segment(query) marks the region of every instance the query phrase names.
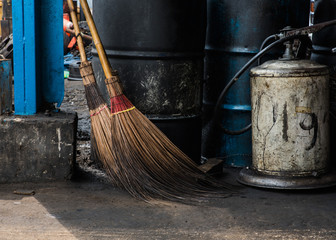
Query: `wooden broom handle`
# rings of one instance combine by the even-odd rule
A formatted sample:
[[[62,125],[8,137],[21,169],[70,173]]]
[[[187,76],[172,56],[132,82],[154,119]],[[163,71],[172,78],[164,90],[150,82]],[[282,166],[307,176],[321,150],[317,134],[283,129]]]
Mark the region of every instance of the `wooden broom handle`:
[[[71,16],[75,31],[75,35],[77,36],[77,43],[78,45],[81,58],[82,63],[87,61],[87,59],[83,42],[82,37],[80,34],[80,31],[76,14],[73,2],[73,0],[67,0],[70,11]]]
[[[111,67],[106,55],[105,51],[98,33],[90,10],[88,5],[87,0],[80,0],[80,3],[91,33],[95,46],[97,50],[102,67],[105,74],[105,77],[108,79],[112,78],[112,76]]]

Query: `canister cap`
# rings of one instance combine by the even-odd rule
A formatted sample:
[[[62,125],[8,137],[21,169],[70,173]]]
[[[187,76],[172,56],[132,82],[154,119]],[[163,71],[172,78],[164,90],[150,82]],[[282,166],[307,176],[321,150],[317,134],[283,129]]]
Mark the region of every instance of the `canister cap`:
[[[268,61],[257,67],[252,68],[250,72],[250,76],[279,77],[300,77],[307,76],[328,75],[329,73],[328,66],[319,64],[313,61],[307,60],[272,60]]]

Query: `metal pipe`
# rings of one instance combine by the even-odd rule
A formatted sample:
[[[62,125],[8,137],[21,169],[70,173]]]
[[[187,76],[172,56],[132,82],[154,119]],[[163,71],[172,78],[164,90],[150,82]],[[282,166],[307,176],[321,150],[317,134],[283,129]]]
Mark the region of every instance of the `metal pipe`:
[[[226,86],[222,92],[221,93],[217,101],[215,108],[215,112],[214,117],[215,121],[219,121],[218,114],[221,105],[224,97],[228,91],[237,81],[241,76],[254,62],[265,54],[271,49],[276,46],[290,40],[299,38],[302,36],[290,35],[292,36],[285,37],[278,40],[272,43],[265,48],[248,61],[235,75]],[[239,135],[247,131],[251,128],[251,124],[250,124],[242,129],[237,131],[228,130],[219,122],[219,124],[224,132],[225,133],[231,135]]]

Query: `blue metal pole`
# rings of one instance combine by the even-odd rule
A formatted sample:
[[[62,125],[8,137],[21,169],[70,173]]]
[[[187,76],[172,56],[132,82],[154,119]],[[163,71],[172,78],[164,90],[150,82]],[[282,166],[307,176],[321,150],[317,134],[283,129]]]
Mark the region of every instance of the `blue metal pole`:
[[[36,77],[36,54],[35,33],[36,29],[35,24],[35,0],[15,0],[12,5],[13,13],[13,34],[14,56],[14,74],[15,78],[14,91],[14,95],[15,113],[18,115],[29,115],[37,113],[37,100]]]
[[[38,8],[39,10],[38,41],[38,47],[39,51],[38,56],[39,74],[39,82],[41,82],[42,100],[50,104],[56,104],[58,108],[61,104],[64,96],[64,70],[63,35],[63,0],[39,0]]]
[[[48,104],[55,104],[59,107],[63,99],[64,93],[63,40],[62,19],[63,13],[61,0],[15,0],[12,5],[13,13],[14,68],[14,93],[15,115],[33,115],[39,110],[41,106],[48,106]]]

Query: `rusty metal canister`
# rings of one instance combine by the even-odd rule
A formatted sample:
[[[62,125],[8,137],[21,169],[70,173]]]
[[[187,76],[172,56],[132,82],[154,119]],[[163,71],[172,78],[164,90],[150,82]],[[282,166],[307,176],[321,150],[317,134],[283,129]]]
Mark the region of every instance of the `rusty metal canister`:
[[[251,81],[252,127],[252,167],[244,169],[240,172],[239,181],[248,185],[270,188],[299,189],[304,188],[317,188],[323,186],[335,184],[335,176],[329,173],[330,167],[329,150],[329,72],[328,67],[308,60],[276,60],[269,61],[258,67],[253,68],[250,73]]]

